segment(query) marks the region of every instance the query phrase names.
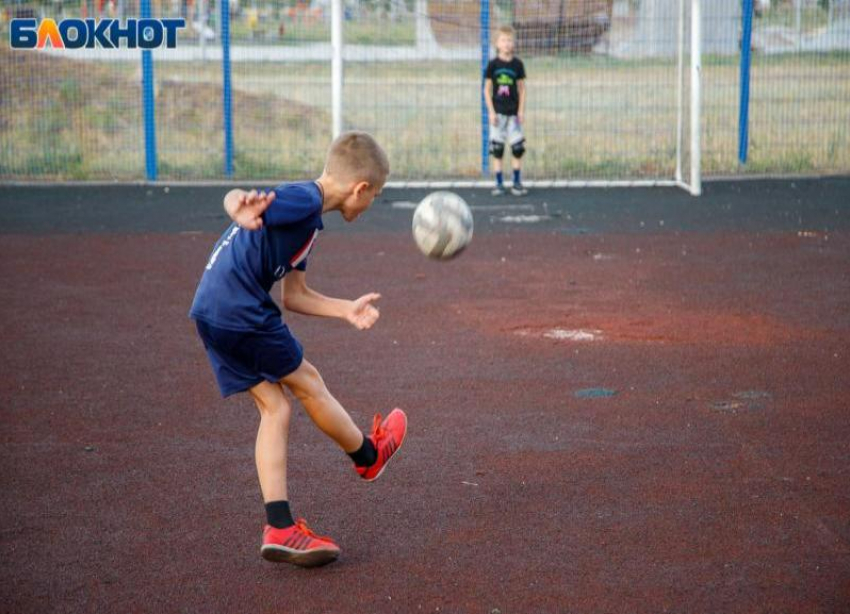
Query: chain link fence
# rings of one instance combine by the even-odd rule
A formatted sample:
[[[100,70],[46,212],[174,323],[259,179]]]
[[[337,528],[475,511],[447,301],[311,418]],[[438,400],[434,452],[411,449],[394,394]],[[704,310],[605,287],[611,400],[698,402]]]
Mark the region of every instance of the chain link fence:
[[[540,180],[631,180],[671,178],[690,163],[687,133],[691,92],[687,75],[690,56],[689,0],[484,0],[364,0],[343,3],[342,128],[371,131],[387,147],[393,167],[392,179],[405,181],[479,179],[486,173],[487,120],[481,107],[482,66],[495,52],[492,35],[499,24],[512,24],[517,31],[517,54],[526,64],[528,99],[524,128],[527,140],[525,177]],[[142,9],[138,0],[4,2],[0,16],[0,180],[144,180],[152,144],[158,180],[291,179],[317,176],[333,132],[331,1],[233,0],[223,6],[216,0],[150,0],[152,17],[185,17],[176,48],[153,51],[153,144],[146,139],[141,51],[128,49],[22,50],[9,48],[11,18],[136,17]],[[703,0],[701,165],[702,175],[850,173],[850,0]],[[746,27],[745,10],[751,10],[749,77],[744,79],[742,45]],[[742,122],[746,88],[748,121]]]

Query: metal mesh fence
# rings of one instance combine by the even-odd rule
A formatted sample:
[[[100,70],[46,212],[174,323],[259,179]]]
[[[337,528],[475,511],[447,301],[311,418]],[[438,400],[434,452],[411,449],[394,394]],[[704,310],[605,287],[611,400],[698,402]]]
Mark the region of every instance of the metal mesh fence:
[[[346,64],[346,125],[375,132],[393,153],[395,179],[412,180],[447,176],[479,177],[487,161],[482,154],[482,133],[487,135],[487,120],[482,114],[482,39],[491,58],[496,54],[495,35],[499,24],[513,24],[516,30],[517,55],[523,61],[527,75],[528,104],[523,126],[528,150],[524,160],[530,179],[582,178],[586,179],[673,178],[675,167],[677,116],[677,48],[660,60],[634,62],[625,48],[614,55],[608,36],[613,16],[611,2],[494,2],[484,16],[479,2],[419,2],[411,3],[404,17],[415,37],[414,44],[390,62],[388,49],[363,50],[362,61]],[[677,31],[677,10],[660,26]],[[636,34],[627,43],[636,46],[644,45],[649,34]],[[482,38],[482,21],[490,25]]]
[[[332,137],[329,57],[330,33],[328,9],[303,3],[277,3],[252,7],[245,3],[233,20],[234,169],[236,177],[273,177],[302,178],[318,176],[322,170],[324,154]]]
[[[484,5],[478,0],[365,0],[343,3],[344,64],[342,128],[372,131],[389,151],[395,180],[479,179],[489,163],[484,146],[489,129],[481,107],[482,59],[494,56],[493,32],[502,23],[516,28],[517,53],[528,71],[525,177],[540,180],[632,180],[674,178],[678,162],[686,173],[691,160],[687,128],[689,117],[690,0],[663,0],[491,0]],[[231,0],[223,7],[218,0],[150,0],[152,17],[185,17],[177,48],[153,51],[153,127],[156,177],[161,180],[292,179],[317,175],[333,131],[331,0]],[[850,0],[702,0],[702,175],[849,172],[850,164]],[[0,180],[145,179],[150,144],[146,139],[141,51],[128,49],[25,50],[9,49],[11,18],[137,17],[145,0],[90,0],[62,3],[4,1],[0,23]],[[749,80],[743,81],[744,7],[753,7]],[[749,88],[746,146],[742,151],[742,89]]]
[[[730,175],[739,173],[780,174],[848,172],[850,165],[850,2],[753,0],[749,99],[748,146],[741,161],[739,146],[741,126],[741,71],[742,5],[734,0],[718,0],[705,16],[703,66],[703,124],[702,169],[704,175]]]
[[[144,177],[143,129],[139,63],[105,63],[54,57],[41,53],[14,51],[0,43],[0,179],[60,179],[81,180],[94,178],[137,179]]]
[[[230,83],[226,84],[226,73],[223,67],[221,6],[197,4],[190,30],[197,40],[170,54],[163,53],[156,63],[157,82],[161,90],[157,100],[157,116],[168,121],[167,134],[160,130],[161,176],[178,179],[263,178],[290,178],[311,176],[321,171],[324,153],[331,138],[330,103],[330,67],[321,50],[329,45],[329,27],[323,11],[305,5],[284,3],[231,4],[229,18]],[[225,113],[225,96],[229,99],[230,113]]]
[[[785,172],[798,173],[844,171],[850,170],[850,1],[837,2],[799,2],[796,7],[790,4],[777,4],[757,17],[753,35],[754,56],[751,81],[750,146],[746,169],[751,172]]]

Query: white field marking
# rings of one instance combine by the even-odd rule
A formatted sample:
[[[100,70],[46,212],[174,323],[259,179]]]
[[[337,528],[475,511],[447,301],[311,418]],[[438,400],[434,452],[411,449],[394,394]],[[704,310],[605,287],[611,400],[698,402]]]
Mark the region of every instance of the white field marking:
[[[466,481],[462,481],[461,483],[465,485],[475,486],[479,486],[479,484]]]
[[[592,341],[602,339],[601,330],[593,329],[586,330],[584,329],[572,330],[557,328],[544,332],[543,336],[550,339],[576,341]]]
[[[504,216],[496,218],[499,221],[506,223],[535,223],[546,220],[551,219],[551,217],[547,215],[516,215],[512,216]]]
[[[596,261],[605,261],[612,260],[614,259],[614,255],[610,254],[596,253],[593,256],[593,260]]]
[[[470,210],[493,211],[510,210],[535,211],[535,205],[531,204],[498,204],[496,205],[476,205],[470,206]]]
[[[527,211],[535,211],[535,205],[531,204],[504,204],[502,205],[476,205],[470,206],[470,210],[485,211],[508,211],[512,210]],[[393,201],[390,208],[406,210],[415,209],[419,203],[408,201]]]

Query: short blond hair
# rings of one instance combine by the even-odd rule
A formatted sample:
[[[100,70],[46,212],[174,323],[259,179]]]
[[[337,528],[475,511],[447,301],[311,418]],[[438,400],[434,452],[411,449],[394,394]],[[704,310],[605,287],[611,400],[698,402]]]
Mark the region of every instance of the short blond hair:
[[[506,35],[510,36],[515,39],[516,37],[516,31],[514,27],[508,24],[504,24],[499,26],[496,30],[494,34],[494,40],[497,39],[501,35]]]
[[[371,135],[365,132],[351,131],[342,134],[333,141],[328,151],[325,168],[327,174],[346,181],[366,181],[373,186],[383,186],[390,172],[390,167],[387,156],[383,149]]]

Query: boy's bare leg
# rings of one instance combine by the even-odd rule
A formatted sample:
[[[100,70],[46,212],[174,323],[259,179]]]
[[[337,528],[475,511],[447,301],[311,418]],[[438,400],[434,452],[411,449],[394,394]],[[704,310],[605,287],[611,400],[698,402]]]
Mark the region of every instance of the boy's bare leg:
[[[302,520],[294,521],[289,507],[286,478],[286,462],[291,411],[291,404],[286,396],[282,386],[278,383],[261,382],[249,391],[257,406],[261,417],[256,444],[256,462],[260,484],[266,506],[267,526],[264,527],[261,554],[265,559],[274,562],[285,562],[306,567],[311,567],[328,563],[336,559],[341,551],[331,538],[317,536],[308,529]]]
[[[304,359],[298,369],[281,380],[303,404],[308,414],[315,424],[347,453],[355,452],[363,445],[364,435],[356,426],[351,417],[327,389],[321,376],[314,366]]]
[[[495,173],[502,172],[502,168],[503,168],[502,164],[502,159],[493,157],[493,170]]]
[[[511,163],[512,169],[515,170],[521,170],[521,159],[514,156],[512,156]]]
[[[288,439],[291,414],[291,404],[287,398],[281,385],[264,381],[248,390],[256,404],[260,414],[260,423],[256,440],[255,457],[258,475],[263,498],[265,503],[288,500],[286,475]]]

